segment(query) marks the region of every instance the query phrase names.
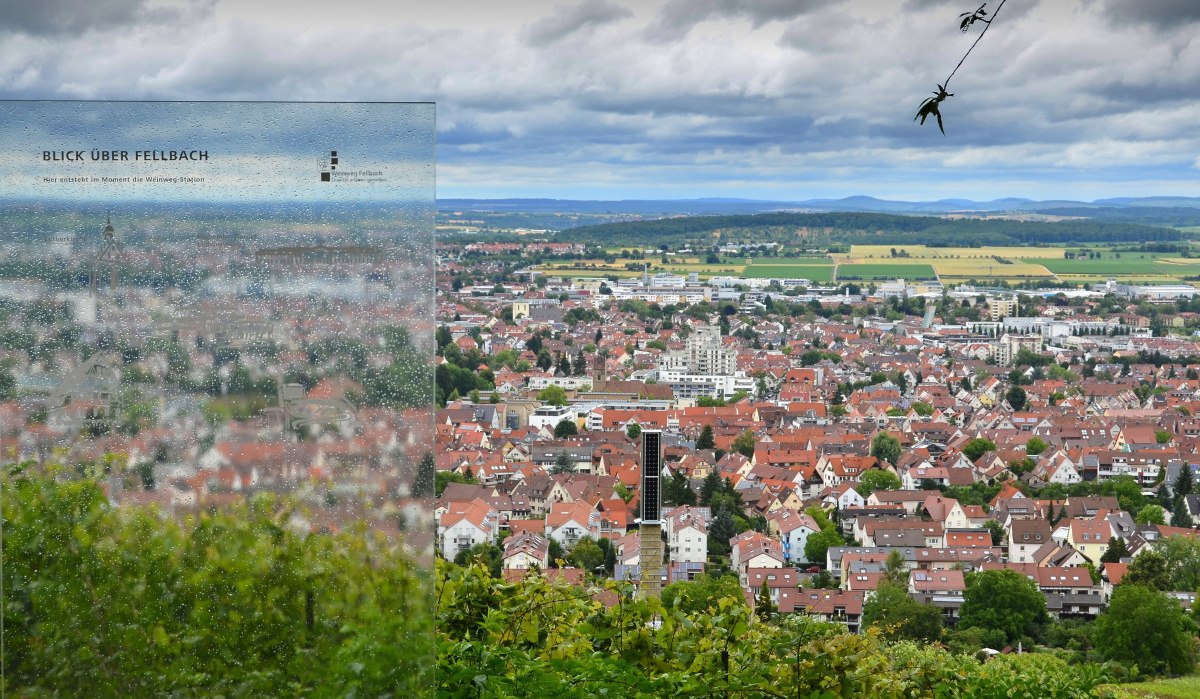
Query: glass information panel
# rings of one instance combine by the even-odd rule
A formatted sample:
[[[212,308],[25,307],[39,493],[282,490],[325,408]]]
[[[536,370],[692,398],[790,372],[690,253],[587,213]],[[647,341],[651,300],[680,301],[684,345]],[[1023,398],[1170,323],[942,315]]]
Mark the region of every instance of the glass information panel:
[[[3,684],[12,696],[421,696],[431,687],[433,313],[434,105],[425,103],[0,102],[0,416]]]

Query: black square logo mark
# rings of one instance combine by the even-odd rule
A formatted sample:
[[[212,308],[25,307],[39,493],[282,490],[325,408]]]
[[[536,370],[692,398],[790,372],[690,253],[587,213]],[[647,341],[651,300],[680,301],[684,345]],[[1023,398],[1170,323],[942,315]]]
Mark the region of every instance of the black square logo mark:
[[[338,163],[338,158],[336,157],[331,157],[330,161],[332,165],[337,165]]]
[[[331,173],[327,172],[320,173],[321,181],[326,182],[331,181]]]
[[[336,165],[331,165],[330,168],[330,170],[336,170]]]
[[[338,154],[336,150],[332,151],[330,151],[330,157],[332,158],[336,158]]]

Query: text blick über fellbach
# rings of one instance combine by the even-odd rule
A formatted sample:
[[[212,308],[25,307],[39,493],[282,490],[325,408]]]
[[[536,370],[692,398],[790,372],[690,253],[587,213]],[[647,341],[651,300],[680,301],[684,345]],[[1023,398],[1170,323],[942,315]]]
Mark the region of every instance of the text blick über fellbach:
[[[182,160],[191,161],[205,161],[209,159],[207,150],[139,150],[135,151],[115,150],[59,150],[57,151],[42,151],[42,157],[43,161],[70,162],[76,162],[88,159],[95,161],[176,161]]]

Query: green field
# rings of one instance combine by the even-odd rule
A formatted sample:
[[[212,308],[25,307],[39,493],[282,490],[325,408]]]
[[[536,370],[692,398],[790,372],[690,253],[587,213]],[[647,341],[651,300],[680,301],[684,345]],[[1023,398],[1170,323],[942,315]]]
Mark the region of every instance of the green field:
[[[1105,699],[1200,699],[1200,677],[1194,676],[1171,679],[1163,679],[1142,683],[1115,685],[1103,685],[1097,689],[1099,696]]]
[[[801,265],[755,264],[745,269],[745,276],[753,278],[768,278],[791,279],[801,278],[811,280],[815,282],[828,282],[832,281],[834,266],[830,265]]]
[[[879,279],[890,280],[899,278],[909,280],[935,278],[933,267],[928,264],[899,263],[895,264],[873,264],[866,263],[862,264],[840,264],[837,271],[838,279],[855,278],[866,280]]]
[[[1132,255],[1118,259],[1110,257],[1098,259],[1076,259],[1024,258],[1025,262],[1044,266],[1048,270],[1056,274],[1103,275],[1135,275],[1173,274],[1169,265],[1161,264],[1156,257],[1136,257]]]

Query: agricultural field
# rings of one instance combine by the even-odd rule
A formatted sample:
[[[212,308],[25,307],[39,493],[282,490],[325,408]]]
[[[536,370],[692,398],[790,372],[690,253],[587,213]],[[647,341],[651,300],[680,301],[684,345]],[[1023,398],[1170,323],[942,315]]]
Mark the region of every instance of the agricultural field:
[[[840,264],[837,269],[837,279],[886,280],[901,278],[907,280],[924,279],[932,279],[936,277],[933,267],[929,264],[909,263],[878,263],[874,264],[865,263],[861,264]]]
[[[944,283],[953,283],[974,279],[990,278],[1017,281],[1033,278],[1053,278],[1053,274],[1042,265],[1021,260],[1033,251],[1049,257],[1062,257],[1064,250],[1060,248],[1008,247],[940,247],[932,248],[922,245],[854,245],[850,252],[835,256],[844,264],[860,264],[897,266],[899,270],[885,276],[901,278],[911,278],[900,270],[924,263],[930,265]],[[839,276],[852,272],[842,272],[839,267]],[[898,256],[891,255],[894,249]]]
[[[1051,258],[1063,258],[1065,249],[1058,247],[1003,247],[999,246],[981,247],[928,247],[924,245],[853,245],[849,253],[838,255],[844,262],[882,262],[892,260],[900,262],[973,259],[977,260],[998,257],[1007,258],[1015,260],[1028,257]],[[906,253],[908,257],[892,257],[892,249],[902,255]]]
[[[831,282],[833,278],[834,265],[830,264],[822,265],[780,265],[773,262],[769,264],[754,264],[745,268],[745,276],[753,278],[808,279],[817,282]]]

